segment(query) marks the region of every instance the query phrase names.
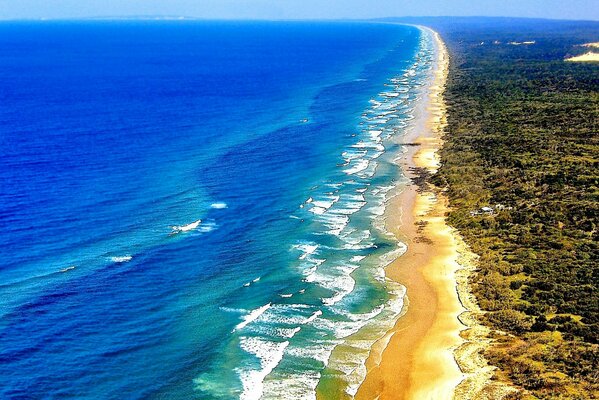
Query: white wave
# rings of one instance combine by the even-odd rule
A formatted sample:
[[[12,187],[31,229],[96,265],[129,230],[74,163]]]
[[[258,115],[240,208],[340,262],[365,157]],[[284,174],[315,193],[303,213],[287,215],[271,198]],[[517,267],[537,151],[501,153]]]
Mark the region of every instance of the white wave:
[[[228,207],[228,205],[224,202],[218,202],[211,204],[211,208],[216,209],[224,209]]]
[[[317,270],[319,266],[323,264],[326,260],[327,259],[317,259],[307,258],[307,260],[310,264],[309,268],[305,269],[302,270],[303,275],[307,276],[305,277],[303,281],[308,282],[312,282],[313,276],[313,275]],[[300,293],[304,293],[306,289],[303,289],[298,292]],[[302,269],[303,268],[307,267],[304,265],[302,265]]]
[[[324,304],[330,306],[335,304],[344,298],[345,296],[353,291],[355,287],[355,280],[349,275],[358,267],[355,265],[341,265],[328,269],[326,274],[317,272],[311,276],[312,281],[316,283],[322,287],[331,291],[334,293],[332,297],[320,299]]]
[[[300,303],[298,304],[273,304],[271,308],[266,311],[259,319],[259,323],[255,323],[248,326],[246,332],[251,335],[278,339],[285,338],[289,339],[294,337],[296,333],[300,332],[302,326],[306,324],[310,314],[315,307]]]
[[[332,196],[325,200],[317,200],[312,202],[312,204],[316,207],[320,207],[326,209],[328,209],[339,200],[339,196]]]
[[[307,243],[303,244],[294,245],[293,248],[302,251],[302,253],[299,257],[299,260],[303,260],[310,255],[315,253],[319,246],[318,244],[305,244]]]
[[[264,378],[279,364],[283,357],[285,349],[289,345],[289,341],[281,342],[274,342],[255,337],[242,337],[240,341],[240,347],[246,352],[254,355],[259,359],[260,365],[260,370],[250,369],[245,370],[238,367],[237,371],[242,383],[243,390],[240,396],[240,400],[256,400],[260,399],[263,393]]]
[[[327,365],[331,354],[333,349],[336,345],[341,343],[340,339],[336,341],[326,340],[328,341],[318,341],[314,343],[302,345],[301,347],[288,347],[287,353],[293,357],[302,358],[319,361],[325,366]]]
[[[371,249],[373,246],[373,242],[369,242],[367,243],[351,244],[347,243],[342,246],[343,251],[344,250],[362,250]]]
[[[282,336],[283,336],[290,339],[294,337],[301,329],[301,327],[294,327],[296,328],[286,329],[282,330]]]
[[[366,142],[361,141],[352,145],[351,146],[351,147],[358,148],[370,148],[374,149],[378,151],[384,151],[385,149],[384,145],[380,143]]]
[[[241,314],[246,312],[247,311],[243,309],[233,308],[221,306],[221,307],[218,308],[222,311],[233,313]]]
[[[244,320],[237,325],[236,325],[232,332],[234,332],[242,329],[250,323],[252,322],[261,316],[266,310],[270,308],[272,304],[270,303],[269,303],[254,310],[253,310],[242,319]]]
[[[352,167],[347,169],[343,170],[343,172],[349,175],[355,174],[360,172],[368,168],[370,161],[364,158],[360,159],[352,160]]]
[[[260,281],[261,277],[258,277],[254,279],[253,280],[248,282],[243,285],[244,287],[248,287],[252,284],[257,282]]]
[[[315,273],[316,273],[317,268],[315,267],[307,271],[306,272],[306,278],[303,279],[304,282],[311,283],[315,281],[316,277]]]
[[[292,294],[279,294],[280,297],[285,298],[290,298],[294,295]]]
[[[289,373],[279,372],[274,376],[270,376],[264,383],[264,393],[261,400],[316,400],[316,388],[320,379],[321,374],[317,371],[298,371],[298,374],[293,371]],[[286,351],[289,355],[290,347],[289,346]]]
[[[359,256],[353,256],[350,260],[350,262],[359,262],[366,258],[366,256],[361,256],[357,255]]]
[[[397,248],[382,255],[378,258],[381,260],[381,268],[385,268],[402,255],[406,253],[407,249],[407,245],[398,241]]]
[[[260,317],[258,323],[248,326],[248,332],[254,334],[259,333],[271,336],[277,336],[281,337],[288,334],[289,330],[304,324],[309,314],[315,308],[313,306],[301,303],[295,304],[274,304],[264,312]]]
[[[366,168],[358,173],[358,176],[366,178],[369,178],[373,176],[376,172],[377,166],[378,168],[378,163],[374,161],[372,161]]]
[[[172,234],[174,234],[182,232],[186,232],[194,230],[200,225],[201,221],[200,219],[189,224],[180,226],[172,226]]]
[[[325,331],[332,332],[335,338],[340,340],[348,337],[354,334],[364,326],[367,321],[363,321],[362,323],[356,323],[356,321],[332,321],[328,319],[322,318],[314,322],[317,329]]]
[[[373,160],[378,158],[385,153],[383,152],[385,151],[377,151],[370,155],[370,158]]]
[[[410,81],[404,77],[402,76],[397,76],[399,77],[392,78],[391,81],[392,82],[397,84],[408,85]],[[408,88],[407,90],[409,90]]]
[[[347,194],[346,197],[348,201],[353,202],[364,202],[365,200],[364,195],[363,193],[368,189],[358,189],[355,191],[359,194]]]
[[[339,208],[334,211],[336,214],[351,215],[357,212],[367,204],[365,201],[349,201],[342,204],[344,206],[343,208]]]
[[[381,106],[380,110],[376,110],[379,111],[383,110],[386,111],[395,111],[399,108],[404,106],[405,100],[406,99],[398,99],[400,98],[393,100],[389,100],[389,99]]]
[[[364,322],[372,319],[380,314],[387,306],[385,303],[376,307],[369,312],[360,314],[355,314],[347,312],[341,313],[350,320],[354,322]]]
[[[209,223],[202,223],[199,227],[199,232],[205,233],[213,231],[217,226],[215,223],[211,222]]]
[[[388,110],[386,111],[378,111],[376,116],[377,118],[386,117],[395,112],[394,110]]]
[[[341,185],[344,186],[348,186],[361,184],[362,185],[370,185],[370,183],[359,183],[354,179],[349,179],[347,180],[342,182]]]
[[[312,207],[309,211],[315,214],[320,215],[324,214],[327,210],[326,208],[320,207]]]
[[[354,159],[361,158],[367,154],[367,150],[357,151],[347,150],[349,151],[343,151],[342,156],[345,160],[350,161]]]
[[[338,292],[333,296],[329,298],[323,298],[321,302],[325,305],[330,306],[335,304],[344,298],[347,294],[353,290],[353,286],[349,291],[342,291]]]
[[[345,214],[336,210],[333,212],[319,216],[319,220],[328,230],[323,233],[337,236],[341,233],[348,224],[350,220],[348,215]]]
[[[312,322],[318,318],[318,317],[322,315],[322,311],[320,310],[318,310],[314,312],[310,317],[306,319],[305,324],[311,323]]]
[[[324,263],[327,260],[325,259],[318,259],[310,257],[307,257],[305,260],[305,264],[306,262],[317,267]]]
[[[382,104],[382,103],[376,100],[372,99],[368,101],[372,104],[372,108],[376,108],[375,109],[381,106]]]
[[[311,202],[313,207],[309,211],[317,215],[322,215],[339,200],[339,196],[333,195],[331,194],[324,199],[314,200]]]
[[[110,258],[112,262],[117,263],[122,263],[131,261],[133,257],[132,255],[125,255],[123,256],[114,256]]]
[[[382,125],[386,124],[389,120],[390,119],[384,118],[376,118],[374,119],[369,119],[367,123],[370,125]]]
[[[373,195],[377,195],[381,194],[384,195],[396,187],[393,185],[390,185],[386,186],[380,186],[372,190]]]
[[[369,208],[369,212],[374,216],[376,217],[381,216],[384,214],[385,210],[385,204],[380,204],[378,205],[373,205],[373,206]]]

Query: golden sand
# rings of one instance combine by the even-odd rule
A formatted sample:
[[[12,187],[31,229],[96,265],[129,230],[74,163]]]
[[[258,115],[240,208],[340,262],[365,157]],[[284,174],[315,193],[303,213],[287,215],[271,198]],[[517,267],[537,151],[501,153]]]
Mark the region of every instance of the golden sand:
[[[585,53],[585,54],[565,59],[565,61],[576,62],[599,62],[599,53],[591,52],[590,52]]]
[[[467,276],[474,268],[475,257],[468,250],[458,233],[446,224],[448,205],[446,196],[438,190],[425,185],[420,187],[412,183],[387,206],[387,229],[408,246],[408,252],[386,268],[387,276],[407,287],[407,311],[385,338],[373,347],[367,363],[367,376],[356,395],[356,399],[412,399],[423,400],[501,398],[511,389],[489,385],[493,370],[480,355],[480,351],[485,345],[486,332],[472,315],[479,311],[468,289]],[[437,33],[433,32],[438,56],[431,86],[428,90],[428,102],[423,104],[418,114],[420,125],[404,139],[405,143],[416,143],[401,161],[404,170],[413,178],[417,172],[414,167],[433,173],[439,168],[438,151],[442,144],[442,134],[447,121],[443,96],[449,61],[445,46]]]

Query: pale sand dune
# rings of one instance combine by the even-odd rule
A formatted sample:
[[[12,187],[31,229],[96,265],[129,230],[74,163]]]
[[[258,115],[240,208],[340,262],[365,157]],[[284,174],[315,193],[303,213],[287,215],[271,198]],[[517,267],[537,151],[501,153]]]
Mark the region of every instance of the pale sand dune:
[[[368,374],[355,399],[418,399],[501,399],[510,389],[503,386],[494,387],[488,382],[493,371],[479,354],[481,346],[478,342],[486,334],[460,301],[460,297],[469,300],[463,303],[471,310],[477,311],[476,305],[469,293],[467,285],[467,275],[474,266],[474,257],[468,250],[457,232],[446,224],[445,217],[448,210],[447,197],[426,187],[419,189],[414,185],[410,185],[388,205],[387,228],[408,246],[408,251],[386,269],[388,277],[406,286],[409,305],[405,314],[385,338],[373,347],[367,363]],[[416,165],[434,173],[439,166],[438,150],[442,144],[441,137],[446,121],[443,92],[448,70],[448,54],[439,36],[435,33],[438,58],[433,80],[428,92],[428,104],[423,104],[419,113],[420,125],[403,141],[419,143],[418,147],[412,145],[401,162],[405,172]],[[457,318],[464,315],[465,325]],[[478,343],[469,342],[474,338]]]
[[[591,52],[590,52],[585,53],[585,54],[565,59],[565,61],[574,62],[599,62],[599,53]],[[593,43],[594,46],[597,43]]]

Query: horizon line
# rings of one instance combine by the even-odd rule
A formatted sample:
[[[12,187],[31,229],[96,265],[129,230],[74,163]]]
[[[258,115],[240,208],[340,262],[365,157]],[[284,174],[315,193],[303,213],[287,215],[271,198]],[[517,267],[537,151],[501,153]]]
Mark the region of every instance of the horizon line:
[[[126,15],[122,16],[94,16],[72,17],[48,17],[26,18],[4,18],[0,17],[0,22],[33,22],[76,21],[174,21],[212,21],[277,22],[358,22],[381,21],[399,19],[486,19],[511,20],[563,21],[599,23],[599,19],[566,19],[542,17],[495,16],[487,16],[483,15],[471,16],[448,15],[442,16],[394,16],[363,18],[209,18],[192,16],[164,15]]]

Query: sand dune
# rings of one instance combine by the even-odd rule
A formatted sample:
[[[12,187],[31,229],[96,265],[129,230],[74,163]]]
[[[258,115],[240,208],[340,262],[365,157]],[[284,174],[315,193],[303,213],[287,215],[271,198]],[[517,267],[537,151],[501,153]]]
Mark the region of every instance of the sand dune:
[[[588,52],[582,55],[572,57],[565,59],[565,61],[574,62],[599,62],[599,53],[592,52]]]

